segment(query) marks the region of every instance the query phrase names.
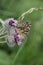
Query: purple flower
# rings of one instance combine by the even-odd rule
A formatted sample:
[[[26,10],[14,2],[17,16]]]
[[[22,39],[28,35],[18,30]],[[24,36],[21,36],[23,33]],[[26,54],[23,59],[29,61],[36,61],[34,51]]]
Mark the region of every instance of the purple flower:
[[[14,47],[16,44],[21,45],[22,41],[21,37],[19,36],[21,35],[14,35],[16,36],[11,35],[13,36],[9,35],[6,40],[7,40],[7,45],[10,47]]]
[[[21,45],[22,41],[21,37],[18,33],[18,35],[14,35],[14,39],[17,44],[20,45]]]
[[[7,45],[10,47],[14,47],[16,44],[21,45],[22,41],[22,39],[18,32],[17,32],[16,28],[12,27],[11,28],[9,31],[9,34],[7,38]]]
[[[16,22],[18,21],[13,19],[15,18],[8,18],[10,19],[6,19],[4,22],[3,26],[6,31],[7,29],[7,35],[8,35],[6,39],[8,47],[9,46],[10,47],[14,47],[16,44],[21,45],[22,41],[22,39],[19,33],[18,32],[16,27],[18,23]]]
[[[4,29],[8,30],[12,27],[16,27],[17,25],[17,20],[14,20],[14,18],[8,18],[10,19],[6,19],[4,23]]]

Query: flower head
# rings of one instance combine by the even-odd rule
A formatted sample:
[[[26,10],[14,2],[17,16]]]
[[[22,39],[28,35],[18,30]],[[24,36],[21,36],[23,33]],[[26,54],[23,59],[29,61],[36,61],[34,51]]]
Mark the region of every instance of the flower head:
[[[20,35],[17,31],[16,28],[12,27],[11,27],[9,31],[9,35],[7,37],[7,45],[10,47],[14,47],[17,43],[17,45],[21,45],[22,41],[22,39]]]
[[[22,41],[22,39],[20,35],[18,34],[19,35],[14,35],[14,39],[17,44],[20,45],[21,45]]]
[[[17,20],[14,20],[14,18],[8,18],[10,19],[6,19],[4,23],[4,29],[8,30],[12,27],[16,27],[17,25]]]

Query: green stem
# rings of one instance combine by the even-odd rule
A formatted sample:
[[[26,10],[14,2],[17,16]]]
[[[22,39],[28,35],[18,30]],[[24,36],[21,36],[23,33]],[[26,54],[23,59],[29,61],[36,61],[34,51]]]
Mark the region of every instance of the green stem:
[[[0,37],[1,36],[5,34],[7,34],[7,31],[3,31],[0,33]]]
[[[14,59],[13,58],[14,61],[9,65],[15,65],[15,63],[18,57],[24,46],[27,40],[26,38],[25,43],[23,43],[21,47],[19,49]]]
[[[32,8],[22,14],[18,19],[18,21],[22,21],[24,19],[25,15],[29,13],[29,14],[33,12],[34,11],[39,11],[39,10],[43,11],[43,8]]]
[[[2,27],[0,30],[0,34],[3,30],[3,29]]]
[[[3,27],[4,22],[1,18],[0,21]]]
[[[1,36],[0,39],[7,37],[7,35],[3,36]]]
[[[8,42],[5,41],[0,41],[0,45],[2,43],[3,44]]]

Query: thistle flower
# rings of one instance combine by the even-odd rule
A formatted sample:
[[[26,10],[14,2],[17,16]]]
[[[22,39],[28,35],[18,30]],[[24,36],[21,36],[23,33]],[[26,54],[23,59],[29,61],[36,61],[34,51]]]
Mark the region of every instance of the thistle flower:
[[[14,39],[17,44],[20,45],[21,45],[22,41],[22,39],[20,35],[18,34],[19,35],[14,35]]]
[[[10,19],[6,19],[3,25],[4,29],[7,30],[7,38],[6,36],[7,45],[10,47],[14,47],[17,43],[17,45],[21,45],[22,41],[25,37],[25,36],[28,32],[30,30],[31,24],[28,22],[24,23],[24,24],[16,22],[18,21],[13,19],[15,18],[8,18]],[[18,24],[20,25],[17,25]],[[25,35],[25,33],[26,33],[26,34]]]
[[[14,47],[17,43],[17,45],[21,45],[22,41],[25,37],[25,36],[28,32],[30,30],[31,24],[28,22],[24,23],[24,24],[16,22],[18,21],[13,19],[15,18],[8,18],[10,19],[6,19],[3,23],[3,27],[6,31],[7,29],[7,37],[5,38],[7,42],[7,45],[10,47]],[[26,34],[25,35],[25,33],[26,33]]]
[[[7,40],[7,45],[10,47],[14,47],[17,43],[17,45],[21,45],[22,41],[21,36],[19,34],[17,35],[18,34],[14,35],[16,34],[7,36],[6,42]]]
[[[10,30],[10,29],[13,25],[14,27],[17,26],[17,20],[14,20],[14,18],[8,18],[10,19],[6,19],[4,22],[4,27],[3,25],[4,29],[9,30]]]

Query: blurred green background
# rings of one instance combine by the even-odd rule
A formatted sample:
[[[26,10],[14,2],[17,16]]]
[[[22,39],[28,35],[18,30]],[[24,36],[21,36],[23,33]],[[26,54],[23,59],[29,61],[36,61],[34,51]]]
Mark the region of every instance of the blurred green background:
[[[29,33],[28,35],[27,33],[27,39],[24,41],[22,46],[16,46],[13,48],[8,48],[7,45],[3,44],[0,44],[0,65],[43,65],[43,11],[36,11],[38,12],[34,11],[33,13],[29,14],[26,15],[23,21],[23,22],[28,20],[29,21],[31,22],[32,26],[31,25],[31,29]],[[3,20],[10,17],[14,17],[16,19],[24,12],[33,7],[38,7],[36,8],[42,7],[43,9],[43,0],[0,0],[0,18],[4,19]]]

